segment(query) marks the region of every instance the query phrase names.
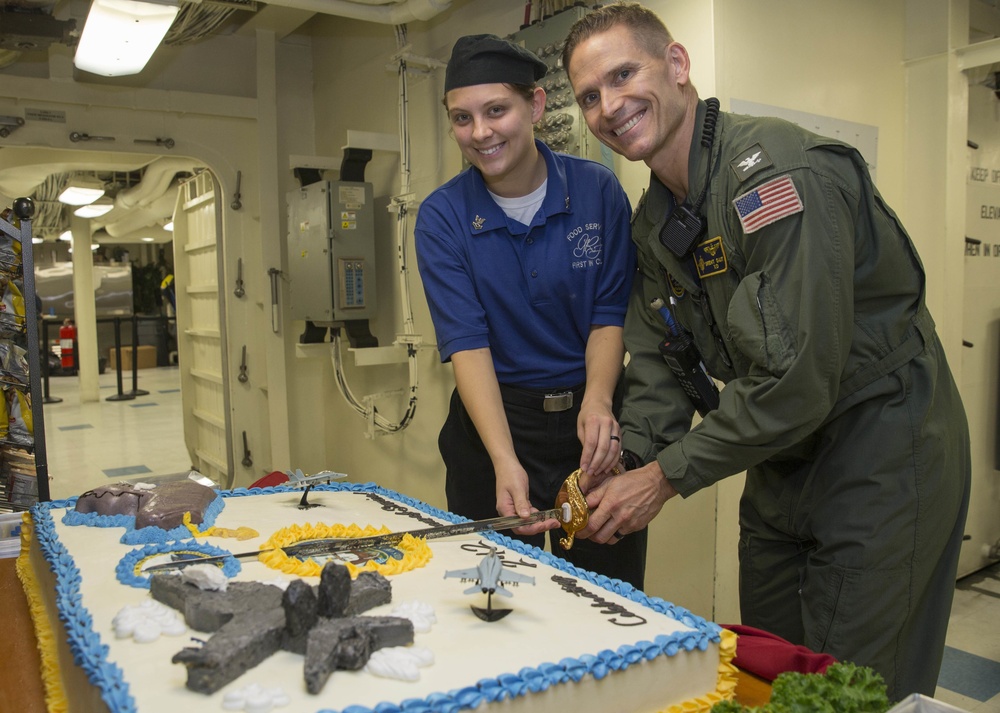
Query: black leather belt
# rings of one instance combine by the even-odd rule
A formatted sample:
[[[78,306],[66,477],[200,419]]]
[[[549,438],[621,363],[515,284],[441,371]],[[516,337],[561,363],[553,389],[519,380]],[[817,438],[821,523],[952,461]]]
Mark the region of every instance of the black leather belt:
[[[539,389],[528,389],[500,384],[501,397],[505,403],[552,413],[570,410],[582,397],[585,385],[583,384],[573,388],[549,390]]]

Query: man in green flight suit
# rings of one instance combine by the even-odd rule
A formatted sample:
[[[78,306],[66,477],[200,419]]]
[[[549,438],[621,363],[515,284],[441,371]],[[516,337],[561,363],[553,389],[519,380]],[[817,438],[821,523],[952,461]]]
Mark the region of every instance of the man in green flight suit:
[[[943,651],[967,509],[970,477],[968,428],[963,407],[925,301],[925,274],[910,238],[872,183],[864,160],[854,148],[781,121],[721,113],[716,100],[701,101],[689,78],[690,58],[653,12],[635,3],[614,3],[582,17],[570,32],[562,58],[590,131],[614,151],[651,169],[650,186],[632,218],[640,265],[623,331],[629,356],[621,421],[624,474],[583,480],[593,513],[583,536],[610,543],[647,525],[670,497],[687,496],[732,474],[748,471],[740,509],[740,598],[742,623],[881,672],[893,701],[915,692],[934,694]],[[715,394],[698,363],[726,386]],[[704,419],[691,428],[696,403]]]

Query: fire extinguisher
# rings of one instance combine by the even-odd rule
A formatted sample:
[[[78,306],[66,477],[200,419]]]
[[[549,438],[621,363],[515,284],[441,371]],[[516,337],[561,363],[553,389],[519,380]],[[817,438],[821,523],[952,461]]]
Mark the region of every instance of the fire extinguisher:
[[[74,325],[67,320],[60,328],[59,332],[60,344],[61,368],[68,371],[75,371],[74,344],[76,337],[76,330]]]

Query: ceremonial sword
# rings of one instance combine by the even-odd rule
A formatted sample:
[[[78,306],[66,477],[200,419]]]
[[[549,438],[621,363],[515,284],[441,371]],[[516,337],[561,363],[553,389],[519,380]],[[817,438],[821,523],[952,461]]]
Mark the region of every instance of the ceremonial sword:
[[[526,517],[514,516],[504,516],[486,519],[376,535],[352,538],[329,538],[306,541],[277,548],[272,548],[200,558],[186,558],[144,568],[141,573],[147,573],[181,568],[192,565],[217,562],[230,558],[241,558],[254,557],[264,553],[280,550],[290,556],[302,558],[327,555],[336,553],[397,544],[407,536],[434,539],[486,531],[496,531],[520,527],[554,518],[562,523],[569,523],[571,516],[570,504],[566,503],[562,507],[536,512]]]

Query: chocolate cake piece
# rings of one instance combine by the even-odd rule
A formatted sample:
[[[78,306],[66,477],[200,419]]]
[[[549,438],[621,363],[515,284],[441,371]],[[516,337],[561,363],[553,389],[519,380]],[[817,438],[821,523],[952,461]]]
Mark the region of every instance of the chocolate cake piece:
[[[154,527],[170,530],[183,524],[183,517],[186,512],[191,512],[191,523],[197,525],[203,523],[205,510],[218,497],[215,490],[190,480],[182,480],[162,484],[149,491],[149,497],[143,500],[136,515],[135,529]]]
[[[150,497],[151,490],[136,488],[128,483],[120,483],[112,485],[101,486],[92,490],[88,490],[78,497],[75,508],[78,513],[95,513],[102,516],[135,516],[140,508],[141,504]]]

